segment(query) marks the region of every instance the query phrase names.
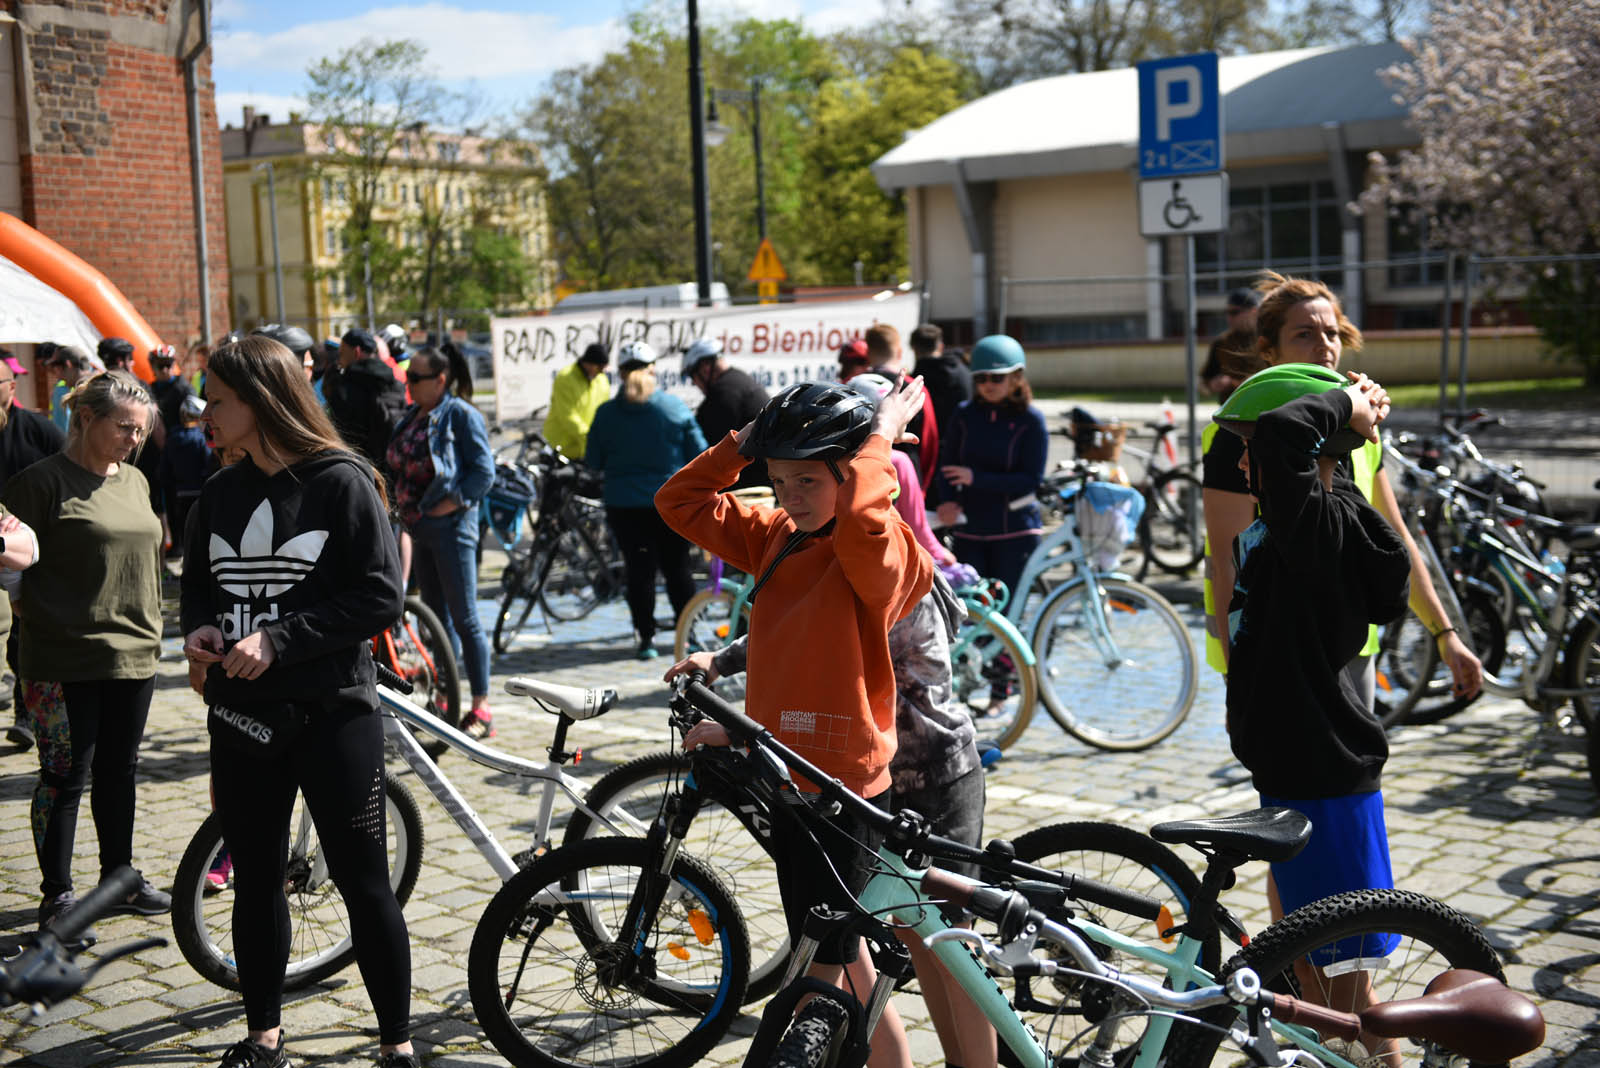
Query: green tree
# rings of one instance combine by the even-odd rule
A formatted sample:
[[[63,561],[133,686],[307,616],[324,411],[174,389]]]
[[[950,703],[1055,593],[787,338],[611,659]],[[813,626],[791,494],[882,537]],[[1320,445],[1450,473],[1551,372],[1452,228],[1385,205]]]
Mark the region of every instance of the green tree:
[[[967,74],[952,59],[901,47],[879,72],[866,78],[836,78],[827,83],[818,97],[813,123],[804,143],[807,237],[804,254],[823,279],[836,281],[850,278],[859,259],[865,279],[888,281],[908,275],[904,201],[881,192],[869,170],[871,163],[902,140],[907,131],[919,128],[962,103]]]

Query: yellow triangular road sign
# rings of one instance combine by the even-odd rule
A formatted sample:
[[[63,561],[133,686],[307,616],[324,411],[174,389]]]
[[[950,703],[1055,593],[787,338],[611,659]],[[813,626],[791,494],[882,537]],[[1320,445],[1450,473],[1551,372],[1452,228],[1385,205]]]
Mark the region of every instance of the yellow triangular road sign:
[[[783,281],[787,279],[787,275],[771,243],[769,238],[763,238],[757,250],[753,264],[747,276],[748,280],[757,282],[768,281]]]

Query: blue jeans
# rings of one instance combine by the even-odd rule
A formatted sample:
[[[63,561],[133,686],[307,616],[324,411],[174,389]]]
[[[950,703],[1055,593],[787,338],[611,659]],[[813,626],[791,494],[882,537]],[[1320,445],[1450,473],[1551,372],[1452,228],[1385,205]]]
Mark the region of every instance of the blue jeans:
[[[474,697],[489,693],[489,642],[476,611],[477,547],[479,537],[478,508],[465,508],[443,517],[422,517],[410,529],[413,545],[413,566],[423,600],[440,618],[452,638],[458,660],[462,663]]]

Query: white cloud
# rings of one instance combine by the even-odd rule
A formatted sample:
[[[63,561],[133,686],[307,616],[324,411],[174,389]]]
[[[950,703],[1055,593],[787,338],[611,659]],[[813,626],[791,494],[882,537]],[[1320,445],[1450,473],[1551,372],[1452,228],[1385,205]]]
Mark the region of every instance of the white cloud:
[[[353,16],[305,23],[268,33],[249,31],[219,33],[215,48],[217,65],[233,72],[302,72],[310,62],[366,40],[416,39],[427,46],[430,62],[445,79],[540,78],[559,68],[592,61],[622,42],[625,32],[617,19],[564,28],[556,15],[521,12],[468,10],[441,2],[378,8]]]
[[[249,91],[220,91],[215,95],[219,125],[241,126],[243,118],[243,107],[248,104],[254,107],[257,113],[268,115],[274,123],[286,122],[291,111],[305,112],[307,108],[305,99],[295,96]]]

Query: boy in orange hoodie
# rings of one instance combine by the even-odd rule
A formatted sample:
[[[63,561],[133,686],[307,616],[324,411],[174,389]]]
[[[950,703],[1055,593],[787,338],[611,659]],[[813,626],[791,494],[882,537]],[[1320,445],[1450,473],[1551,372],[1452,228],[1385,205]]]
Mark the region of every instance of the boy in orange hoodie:
[[[888,630],[931,588],[933,563],[891,504],[896,481],[888,453],[922,405],[923,384],[913,378],[877,403],[836,383],[801,383],[782,392],[745,429],[727,436],[674,475],[655,496],[656,505],[670,528],[757,579],[748,643],[746,711],[784,742],[858,795],[887,807],[890,759],[895,749],[895,684],[888,642]],[[875,849],[879,837],[843,813],[831,819],[835,833],[818,838],[853,893],[865,885],[869,856],[858,842]],[[817,859],[797,842],[791,856],[778,856],[779,882],[792,935],[812,905],[828,903],[806,872]],[[876,977],[856,938],[851,945],[821,945],[812,974],[836,983],[847,971],[852,989],[864,997]],[[766,458],[779,508],[753,508],[719,492],[754,457]],[[891,1006],[879,1021],[869,1065],[909,1064],[904,1028]],[[690,730],[684,746],[729,744],[722,727],[706,720]],[[797,776],[801,790],[815,787]]]

